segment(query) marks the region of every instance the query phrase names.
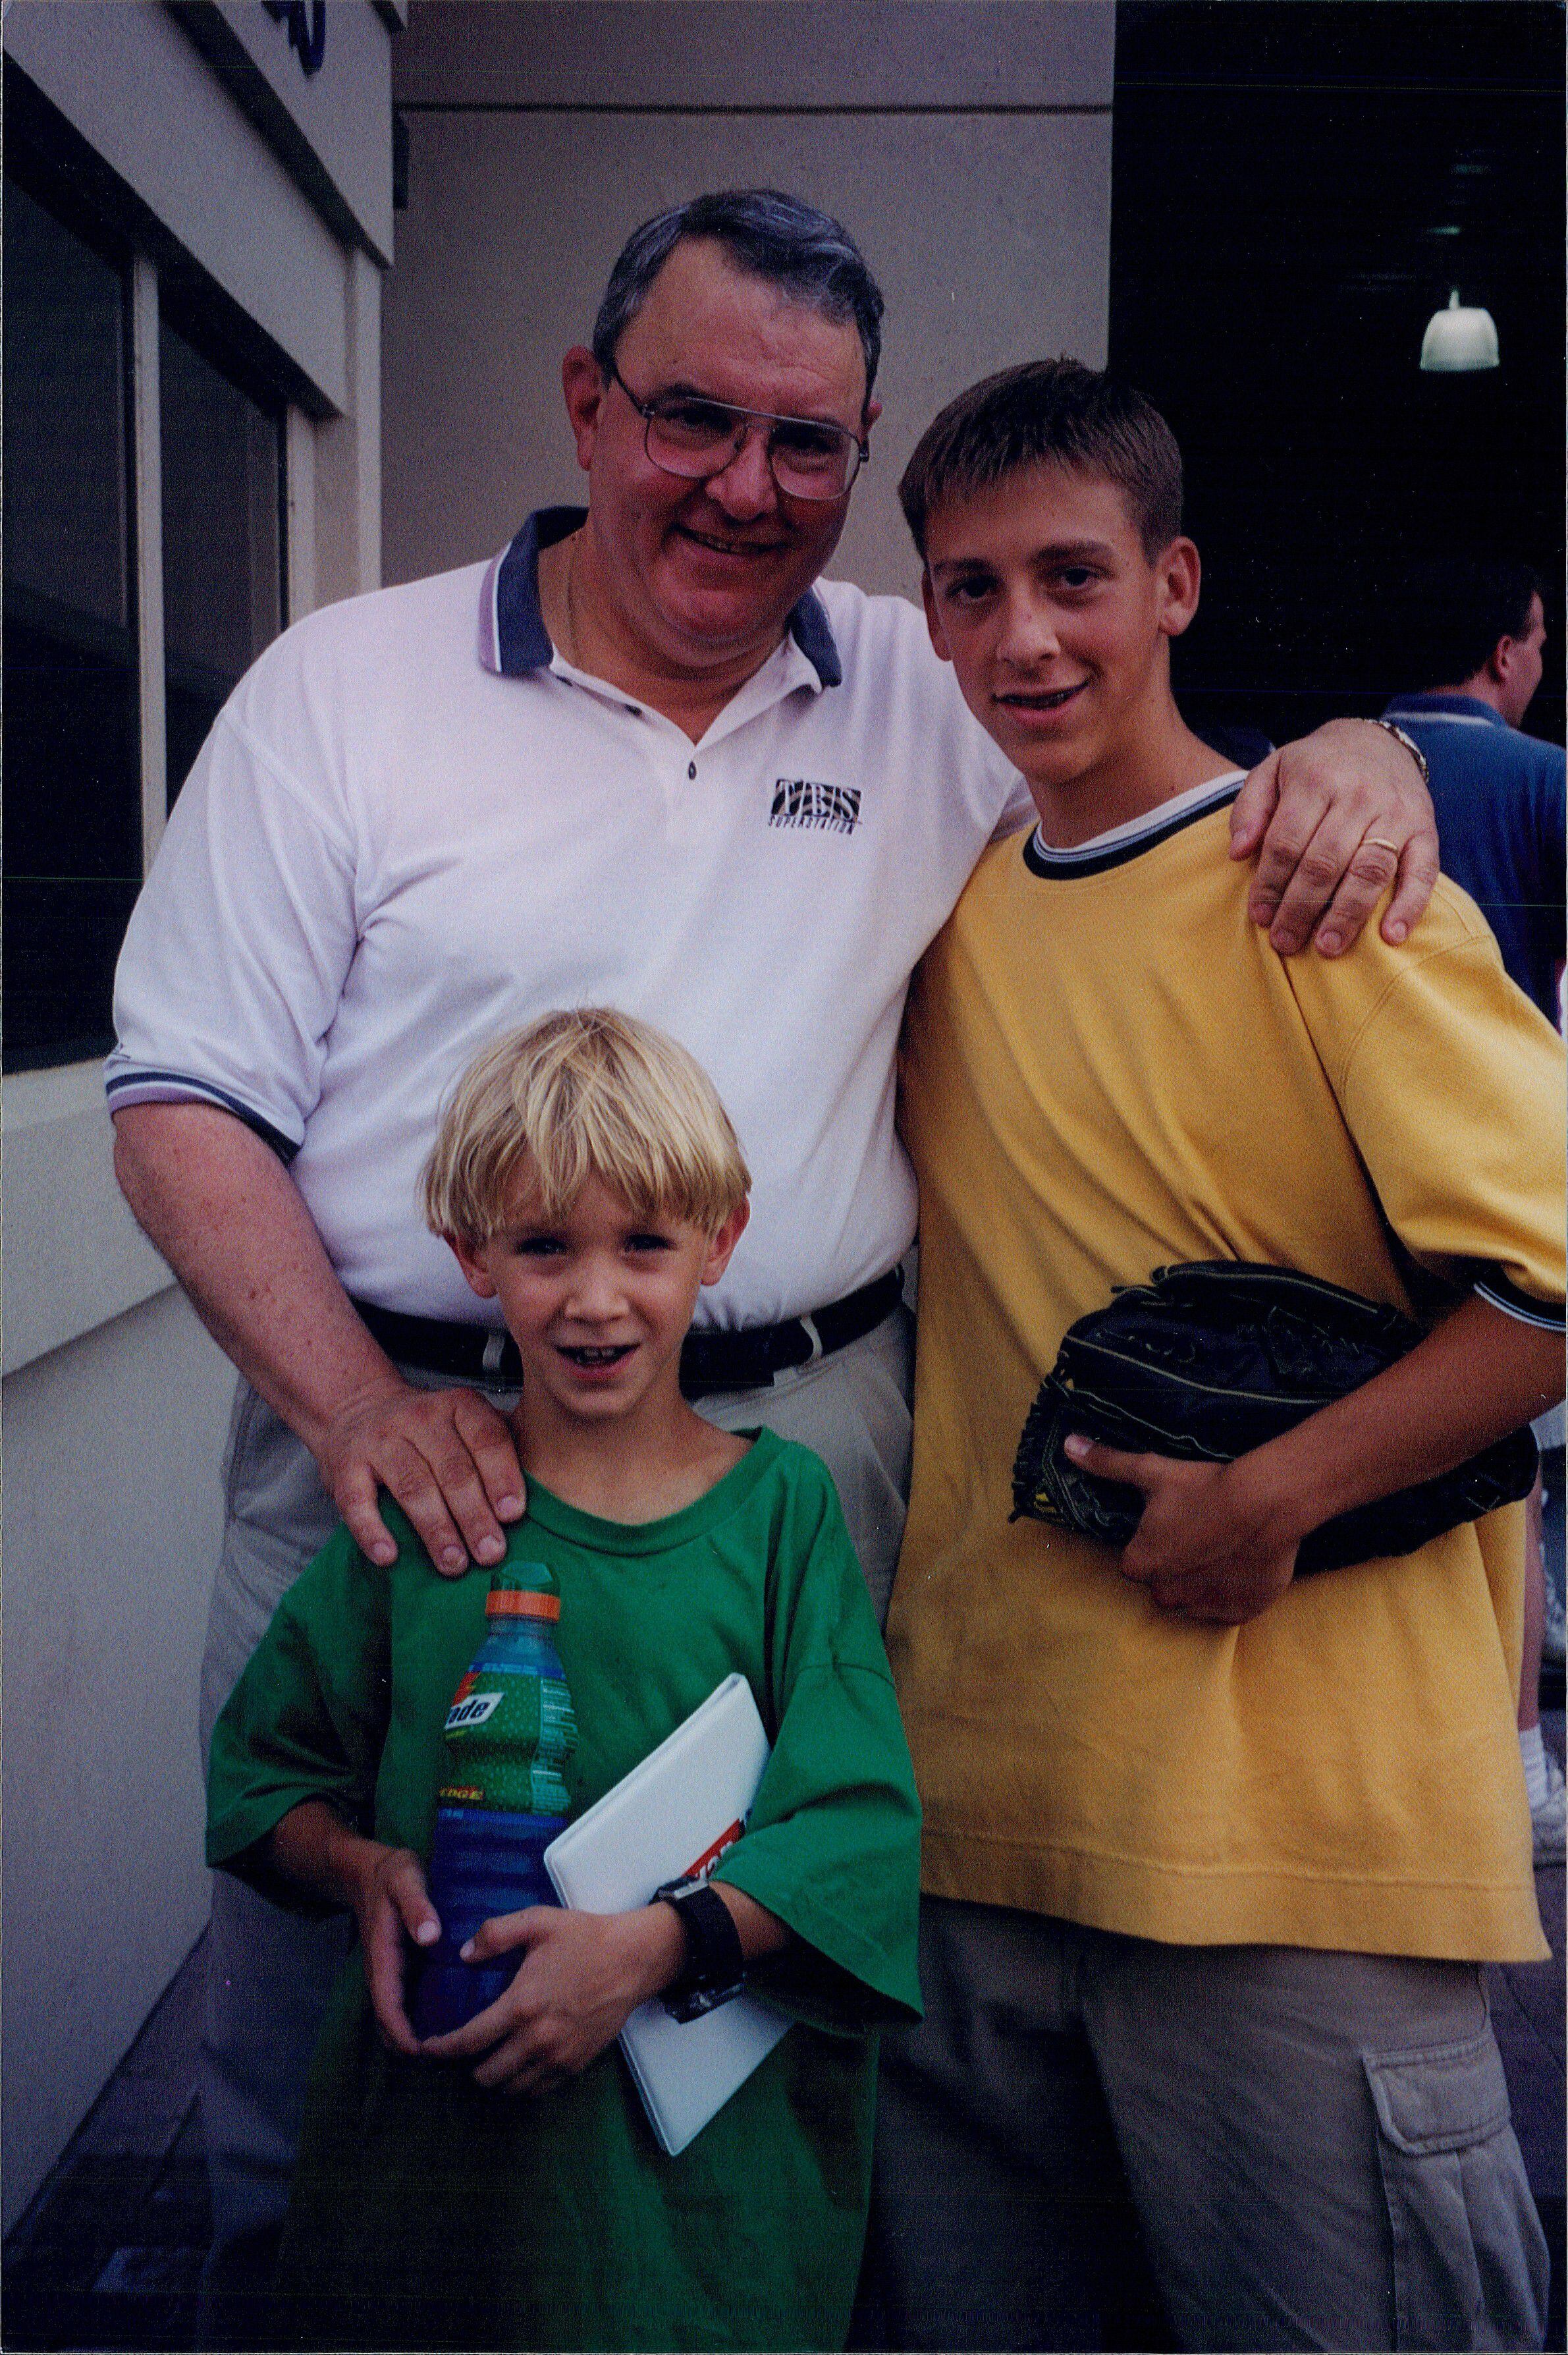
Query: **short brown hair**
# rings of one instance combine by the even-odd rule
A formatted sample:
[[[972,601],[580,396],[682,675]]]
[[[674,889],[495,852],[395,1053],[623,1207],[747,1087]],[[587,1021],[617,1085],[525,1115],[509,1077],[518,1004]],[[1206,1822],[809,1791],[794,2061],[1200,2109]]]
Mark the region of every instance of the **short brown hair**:
[[[1417,650],[1411,670],[1422,689],[1460,687],[1483,671],[1502,638],[1522,639],[1529,632],[1532,602],[1539,596],[1544,612],[1546,594],[1542,575],[1522,561],[1460,556],[1430,559],[1414,569],[1407,586],[1407,633]]]
[[[493,1041],[462,1072],[444,1110],[421,1183],[421,1208],[431,1230],[479,1249],[505,1226],[524,1173],[537,1184],[546,1221],[565,1216],[589,1178],[597,1178],[641,1214],[677,1219],[712,1235],[745,1200],[751,1180],[737,1141],[710,1078],[684,1048],[652,1026],[614,1010],[592,1007],[555,1013]]]
[[[1181,530],[1182,474],[1181,453],[1168,424],[1144,396],[1110,375],[1065,357],[1032,361],[992,375],[967,389],[944,408],[922,436],[897,486],[903,511],[924,562],[929,516],[946,497],[975,494],[1031,465],[1053,464],[1100,476],[1123,493],[1147,556],[1152,559]]]

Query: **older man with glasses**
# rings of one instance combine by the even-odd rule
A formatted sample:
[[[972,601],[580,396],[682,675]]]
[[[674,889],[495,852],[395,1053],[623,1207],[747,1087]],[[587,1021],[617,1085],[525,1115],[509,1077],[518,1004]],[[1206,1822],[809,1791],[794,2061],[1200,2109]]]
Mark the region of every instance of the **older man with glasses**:
[[[588,508],[538,511],[494,561],[323,610],[284,634],[238,686],[184,789],[126,942],[108,1081],[122,1187],[240,1375],[203,1697],[204,1736],[284,1590],[342,1516],[373,1560],[394,1555],[376,1491],[391,1491],[445,1574],[497,1558],[524,1486],[500,1409],[518,1379],[510,1347],[418,1220],[414,1185],[443,1090],[482,1039],[560,1004],[609,1001],[672,1029],[712,1071],[757,1174],[751,1225],[685,1354],[686,1390],[726,1426],[768,1423],[827,1457],[879,1609],[892,1582],[907,1483],[910,1328],[897,1271],[915,1233],[914,1182],[893,1128],[895,1055],[907,977],[988,842],[1029,808],[1015,776],[969,719],[911,605],[822,581],[874,426],[882,297],[847,232],[795,197],[755,190],[699,198],[639,229],[616,263],[592,338],[564,358],[565,409],[589,488]],[[226,1882],[215,1903],[204,2107],[214,2182],[217,2282],[264,2254],[285,2199],[305,2062],[343,1940]],[[1397,938],[1424,906],[1437,863],[1428,804],[1409,753],[1367,722],[1338,722],[1260,772],[1237,805],[1236,847],[1263,846],[1253,909],[1281,947],[1344,943],[1395,880],[1383,931]]]

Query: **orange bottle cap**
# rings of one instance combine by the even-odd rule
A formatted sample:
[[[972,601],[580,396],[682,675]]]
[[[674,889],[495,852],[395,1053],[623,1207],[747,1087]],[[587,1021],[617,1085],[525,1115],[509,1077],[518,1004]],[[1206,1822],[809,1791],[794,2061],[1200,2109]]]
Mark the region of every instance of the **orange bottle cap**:
[[[525,1616],[554,1622],[559,1619],[561,1607],[559,1595],[544,1592],[503,1588],[491,1590],[485,1604],[487,1616]]]

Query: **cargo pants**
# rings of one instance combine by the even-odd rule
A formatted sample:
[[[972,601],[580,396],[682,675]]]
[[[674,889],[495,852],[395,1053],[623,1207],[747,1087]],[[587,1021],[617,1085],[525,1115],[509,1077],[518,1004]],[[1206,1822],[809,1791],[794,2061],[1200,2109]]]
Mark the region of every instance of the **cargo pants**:
[[[1502,2066],[1476,1965],[1266,1946],[1172,1946],[1000,1907],[923,1898],[919,1960],[927,2018],[884,2039],[871,2234],[888,2348],[909,2350],[1097,2349],[1106,2315],[1145,2251],[1177,2344],[1193,2350],[1540,2349],[1546,2318],[1547,2250],[1511,2125]]]

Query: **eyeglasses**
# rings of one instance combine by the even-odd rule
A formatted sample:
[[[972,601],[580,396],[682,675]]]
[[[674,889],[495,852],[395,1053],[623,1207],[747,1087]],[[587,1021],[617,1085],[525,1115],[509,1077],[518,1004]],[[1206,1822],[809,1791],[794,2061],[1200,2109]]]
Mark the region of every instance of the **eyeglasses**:
[[[652,464],[675,476],[704,482],[724,471],[741,452],[753,427],[766,428],[766,454],[776,486],[786,496],[809,500],[833,500],[846,496],[861,466],[869,461],[869,444],[845,428],[829,421],[790,417],[730,405],[700,395],[673,390],[639,400],[611,361],[605,369],[645,422],[645,452]]]

